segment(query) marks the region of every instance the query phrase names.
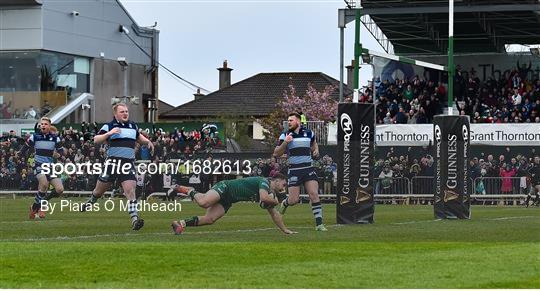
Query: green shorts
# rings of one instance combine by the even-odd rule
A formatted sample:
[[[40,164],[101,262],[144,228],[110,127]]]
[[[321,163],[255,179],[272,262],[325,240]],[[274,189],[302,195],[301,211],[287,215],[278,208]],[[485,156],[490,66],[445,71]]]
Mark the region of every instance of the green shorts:
[[[226,214],[233,204],[232,199],[232,198],[228,190],[228,188],[225,182],[226,181],[221,181],[217,183],[211,188],[214,190],[220,195],[220,199],[218,203],[220,203],[223,207],[225,211]]]

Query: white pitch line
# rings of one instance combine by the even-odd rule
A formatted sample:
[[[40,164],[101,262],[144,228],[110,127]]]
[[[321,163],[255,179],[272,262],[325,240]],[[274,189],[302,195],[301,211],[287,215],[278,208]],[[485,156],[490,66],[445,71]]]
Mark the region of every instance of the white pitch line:
[[[70,220],[47,220],[43,219],[41,220],[33,220],[15,221],[4,221],[0,222],[0,224],[19,224],[23,223],[27,224],[28,223],[36,223],[53,222],[65,222]]]
[[[36,238],[16,239],[4,239],[0,240],[0,242],[9,242],[32,241],[43,241],[68,240],[89,239],[100,238],[104,237],[137,236],[145,236],[152,235],[150,236],[161,235],[173,235],[172,231],[165,233],[119,233],[101,234],[91,235],[75,236],[71,237],[69,236],[47,237]],[[260,232],[274,230],[279,231],[277,228],[274,227],[270,228],[243,229],[234,230],[212,231],[208,231],[186,232],[181,235],[195,235],[214,234],[237,233],[241,233]],[[310,229],[314,227],[301,227],[291,227],[294,229]],[[339,225],[329,225],[326,227],[332,227],[330,228],[341,226]]]
[[[415,221],[400,222],[396,223],[390,223],[393,225],[401,225],[408,224],[425,223],[441,221],[443,219],[433,219],[435,220],[431,220]]]
[[[536,216],[517,216],[513,217],[501,217],[497,218],[483,219],[486,220],[506,220],[517,219],[532,218],[536,218],[540,219],[540,217]]]
[[[166,233],[116,233],[102,234],[78,236],[68,237],[70,236],[47,237],[19,239],[2,239],[0,242],[38,241],[72,240],[85,239],[91,239],[103,237],[135,236],[162,235],[172,235],[171,231]],[[269,228],[243,229],[233,230],[211,231],[186,232],[181,235],[196,235],[215,234],[238,233],[243,233],[260,232],[274,230],[278,230],[274,227]],[[498,221],[504,220],[519,219],[540,218],[537,216],[515,216],[513,217],[504,217],[477,219],[479,220]],[[391,225],[402,225],[409,224],[426,223],[444,221],[443,219],[434,219],[436,220],[411,221],[395,223],[391,223]],[[314,227],[300,226],[298,227],[290,227],[293,229],[310,229]],[[326,227],[335,228],[344,226],[346,225],[333,224]],[[36,221],[27,221],[31,223]]]
[[[540,217],[538,216],[515,216],[513,217],[505,217],[489,218],[475,219],[471,219],[472,221],[476,220],[485,221],[499,221],[503,220],[520,219],[536,218],[540,219]],[[446,221],[459,220],[457,219],[447,219],[449,220],[441,219],[435,219],[433,220],[409,221],[404,222],[390,223],[393,225],[415,224],[418,223],[426,223],[442,221]]]

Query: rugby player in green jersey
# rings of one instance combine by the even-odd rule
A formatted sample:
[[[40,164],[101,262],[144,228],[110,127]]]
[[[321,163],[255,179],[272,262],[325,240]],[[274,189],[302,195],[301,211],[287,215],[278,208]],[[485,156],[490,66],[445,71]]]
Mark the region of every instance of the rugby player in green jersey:
[[[189,197],[201,207],[206,209],[206,214],[203,216],[194,216],[181,220],[172,222],[172,226],[174,233],[178,235],[182,233],[186,227],[194,227],[212,224],[225,215],[233,203],[241,201],[251,201],[262,202],[276,226],[285,234],[290,234],[297,233],[288,229],[284,224],[281,215],[273,206],[279,203],[275,196],[269,194],[276,194],[284,190],[286,186],[286,178],[283,174],[278,174],[272,178],[258,177],[253,177],[221,181],[215,184],[210,190],[205,193],[199,193],[192,188],[178,185],[172,188],[168,192],[177,192],[180,197]]]

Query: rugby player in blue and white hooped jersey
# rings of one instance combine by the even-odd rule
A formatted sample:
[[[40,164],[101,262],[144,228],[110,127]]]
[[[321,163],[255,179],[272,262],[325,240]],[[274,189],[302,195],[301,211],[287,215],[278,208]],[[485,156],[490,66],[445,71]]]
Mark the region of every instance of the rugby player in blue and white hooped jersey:
[[[47,164],[51,165],[54,161],[54,152],[62,153],[63,149],[60,138],[56,134],[51,132],[51,120],[47,117],[41,117],[39,125],[40,131],[32,134],[28,139],[20,152],[24,156],[29,148],[35,148],[34,167],[34,173],[38,182],[38,191],[35,196],[35,200],[30,207],[29,219],[35,219],[37,214],[40,218],[45,218],[45,213],[41,208],[41,204],[43,200],[47,200],[47,192],[50,183],[54,188],[57,194],[62,194],[64,190],[60,176],[53,177],[49,174],[45,174],[42,170],[42,165]],[[48,167],[50,170],[51,166]]]
[[[281,134],[278,144],[274,151],[274,156],[278,158],[287,152],[289,166],[288,175],[288,197],[282,201],[277,210],[283,215],[287,207],[294,205],[299,202],[300,186],[303,185],[310,198],[313,214],[315,218],[316,228],[317,231],[327,231],[323,221],[322,207],[318,193],[318,178],[315,170],[313,166],[313,157],[319,157],[318,146],[315,139],[314,133],[310,130],[301,126],[301,116],[297,113],[291,113],[288,117],[288,131]]]
[[[103,126],[94,138],[94,144],[101,144],[105,142],[109,144],[103,172],[99,177],[90,199],[82,205],[81,212],[90,210],[92,206],[105,192],[116,179],[121,184],[124,194],[129,201],[128,208],[128,212],[130,216],[133,230],[138,230],[144,226],[144,220],[139,217],[137,210],[137,201],[135,191],[136,186],[135,167],[135,147],[137,142],[146,146],[153,152],[153,145],[151,141],[139,133],[137,124],[129,120],[129,113],[127,105],[123,103],[118,103],[113,106],[114,119]],[[126,172],[123,168],[125,164],[129,165]],[[120,167],[115,166],[120,164]]]

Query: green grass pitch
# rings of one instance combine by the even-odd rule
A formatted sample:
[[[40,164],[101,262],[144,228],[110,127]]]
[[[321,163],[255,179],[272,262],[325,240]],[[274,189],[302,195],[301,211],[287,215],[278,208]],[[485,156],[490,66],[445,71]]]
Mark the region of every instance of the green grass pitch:
[[[324,205],[324,212],[329,231],[325,233],[315,233],[309,205],[299,205],[287,210],[285,221],[290,228],[300,233],[286,237],[275,229],[268,215],[254,203],[239,203],[234,205],[226,216],[212,226],[188,229],[182,236],[173,236],[169,226],[172,219],[200,214],[204,211],[190,203],[183,203],[182,212],[142,212],[147,225],[139,232],[131,232],[128,215],[119,211],[90,213],[64,212],[50,215],[44,220],[28,221],[27,212],[31,199],[0,199],[0,288],[540,288],[540,208],[477,206],[472,207],[473,219],[468,221],[435,221],[432,206],[376,205],[375,225],[335,226],[335,205]]]

